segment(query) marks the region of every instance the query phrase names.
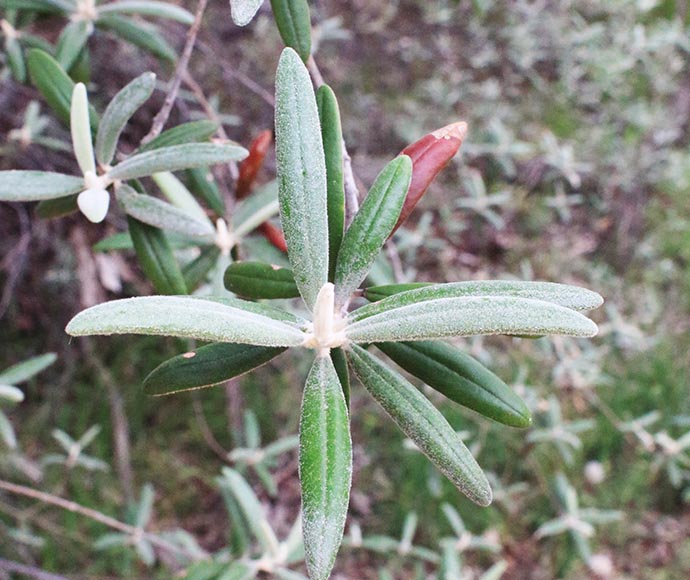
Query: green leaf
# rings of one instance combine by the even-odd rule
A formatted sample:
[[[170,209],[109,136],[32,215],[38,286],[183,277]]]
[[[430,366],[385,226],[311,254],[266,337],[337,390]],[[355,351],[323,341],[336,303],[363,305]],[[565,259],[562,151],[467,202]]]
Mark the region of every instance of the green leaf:
[[[245,373],[264,364],[284,351],[284,348],[280,348],[239,344],[215,343],[172,358],[160,365],[147,376],[143,384],[144,392],[148,395],[158,396],[213,386]]]
[[[12,366],[0,373],[0,383],[10,385],[14,385],[19,384],[28,380],[44,370],[55,362],[57,358],[56,354],[52,353],[42,354]]]
[[[98,17],[98,27],[108,30],[111,30],[123,39],[161,59],[173,62],[177,59],[177,54],[173,47],[160,35],[154,26],[144,22],[138,22],[131,19],[114,15]]]
[[[51,172],[27,170],[11,170],[9,171],[0,171],[0,201],[12,202],[27,201],[35,201],[58,198],[78,192],[84,189],[84,182],[82,178]]]
[[[350,382],[346,356],[342,348],[335,348],[330,351],[331,359],[336,370],[348,408],[350,403]]]
[[[423,394],[405,379],[359,346],[353,344],[347,354],[354,371],[364,386],[386,411],[402,430],[447,478],[463,493],[475,503],[484,506],[491,504],[492,493],[487,479],[465,445],[443,416],[429,401]]]
[[[104,238],[92,246],[93,252],[103,252],[123,250],[130,250],[134,249],[132,239],[129,232],[119,232]]]
[[[46,52],[38,49],[33,49],[28,52],[27,59],[29,74],[32,82],[61,121],[69,127],[70,123],[70,112],[72,95],[75,84],[56,60]],[[93,131],[98,127],[98,118],[94,109],[89,106],[90,124]]]
[[[296,327],[269,317],[215,301],[183,296],[149,296],[112,301],[89,308],[76,315],[69,323],[66,329],[67,333],[73,336],[132,334],[172,336],[215,342],[243,343],[264,346],[298,346],[304,341],[304,333]]]
[[[111,14],[122,14],[120,13],[135,14],[164,18],[180,22],[187,25],[191,25],[194,21],[194,15],[188,11],[171,3],[152,0],[120,0],[120,1],[103,4],[97,6],[98,15]]]
[[[233,232],[236,237],[242,238],[266,221],[277,214],[279,210],[278,197],[278,185],[276,181],[272,181],[258,189],[250,196],[238,204],[232,216]]]
[[[182,271],[186,286],[190,292],[202,283],[207,277],[211,270],[217,262],[220,252],[218,246],[212,246],[202,249],[198,257],[183,266]]]
[[[323,148],[316,102],[308,72],[296,53],[287,47],[281,56],[276,75],[276,110],[275,115],[277,167],[281,221],[288,247],[288,255],[300,292],[310,310],[314,306],[317,294],[328,279],[328,230],[326,200],[326,173]]]
[[[185,123],[177,126],[163,132],[157,137],[140,147],[138,151],[140,153],[173,146],[207,141],[216,133],[218,126],[216,123],[208,120],[201,120]]]
[[[6,37],[5,42],[5,51],[8,65],[15,80],[20,83],[25,83],[26,79],[26,66],[21,45],[16,38]]]
[[[4,441],[5,445],[10,449],[17,449],[17,441],[15,433],[11,423],[9,421],[5,414],[0,410],[0,440]]]
[[[396,223],[409,186],[412,173],[412,162],[408,156],[399,156],[388,164],[380,173],[344,236],[337,260],[335,274],[336,306],[345,304],[364,279]]]
[[[67,0],[0,0],[0,7],[8,9],[45,11],[50,12],[63,12],[70,13],[74,11],[74,5]]]
[[[175,232],[202,240],[207,243],[213,243],[215,231],[208,221],[202,222],[190,216],[184,211],[174,206],[152,196],[139,194],[133,189],[126,185],[121,185],[117,190],[117,199],[126,213],[139,221],[158,228]]]
[[[256,567],[240,561],[235,561],[230,564],[225,566],[223,571],[213,580],[251,580],[257,577],[259,573]]]
[[[530,411],[522,400],[498,377],[473,358],[448,344],[440,342],[420,341],[421,342],[379,343],[376,346],[401,367],[453,401],[498,422],[515,427],[528,427],[531,423]]]
[[[341,542],[348,508],[352,469],[352,451],[347,408],[338,376],[329,356],[316,358],[306,381],[301,411],[299,469],[302,497],[302,519],[307,569],[312,580],[326,580],[329,576]]]
[[[371,302],[375,302],[396,294],[424,287],[430,286],[431,283],[420,282],[416,283],[409,283],[391,284],[367,287],[363,291],[363,296]]]
[[[170,245],[164,232],[152,226],[143,223],[131,217],[128,217],[129,232],[142,270],[151,282],[158,293],[174,295],[188,293],[179,265],[175,259]]]
[[[245,26],[250,23],[262,5],[264,0],[230,0],[231,16],[234,23],[238,26]]]
[[[247,155],[247,150],[235,144],[195,143],[190,143],[157,149],[134,155],[115,166],[109,173],[111,179],[125,180],[148,176],[158,172],[171,171],[241,160]]]
[[[581,314],[559,305],[532,299],[501,296],[485,297],[467,297],[434,299],[394,308],[353,323],[345,330],[349,339],[356,342],[373,342],[435,339],[456,336],[466,336],[500,334],[539,336],[551,334],[585,337],[595,336],[598,326]]]
[[[76,212],[78,209],[77,200],[78,194],[75,194],[53,199],[47,199],[40,201],[36,207],[36,212],[37,216],[44,219],[48,219],[60,217]]]
[[[192,193],[204,201],[218,216],[224,216],[226,209],[225,202],[208,168],[195,168],[187,171],[188,183],[189,188]]]
[[[151,175],[154,181],[169,201],[175,206],[198,221],[205,223],[211,229],[215,232],[215,228],[204,210],[199,204],[192,194],[180,180],[173,174],[169,172],[164,172]]]
[[[321,126],[327,177],[327,198],[329,245],[329,281],[334,282],[336,261],[343,237],[345,224],[345,207],[343,165],[343,140],[340,114],[336,97],[332,89],[327,85],[322,85],[317,91],[316,96]]]
[[[137,110],[146,102],[153,92],[155,86],[156,74],[148,72],[139,76],[129,83],[115,95],[108,105],[104,113],[97,133],[95,149],[97,159],[100,164],[109,165],[114,158],[119,138],[126,124]]]
[[[425,284],[418,288],[397,293],[397,289],[406,285],[395,285],[374,287],[366,290],[364,294],[390,293],[395,295],[379,302],[362,307],[352,314],[352,320],[359,320],[399,307],[428,300],[447,298],[474,297],[496,297],[496,296],[525,298],[547,302],[578,311],[598,308],[603,302],[601,296],[589,290],[574,286],[546,282],[498,281],[461,282],[429,285]]]
[[[95,162],[89,117],[89,106],[86,88],[83,83],[77,83],[74,88],[71,101],[70,118],[70,128],[74,153],[81,171],[85,176],[89,171],[95,175],[96,171]]]
[[[69,71],[75,64],[81,52],[87,44],[90,32],[89,31],[90,23],[83,20],[70,22],[62,31],[58,40],[56,51],[56,59],[65,71]]]
[[[224,275],[225,287],[233,293],[252,299],[275,299],[299,297],[299,293],[291,270],[259,262],[235,262],[228,267]]]
[[[24,400],[24,393],[18,388],[12,385],[0,384],[0,402],[19,403]]]
[[[281,36],[286,46],[293,49],[305,63],[311,54],[311,24],[309,6],[307,0],[271,0],[271,4],[277,26]]]

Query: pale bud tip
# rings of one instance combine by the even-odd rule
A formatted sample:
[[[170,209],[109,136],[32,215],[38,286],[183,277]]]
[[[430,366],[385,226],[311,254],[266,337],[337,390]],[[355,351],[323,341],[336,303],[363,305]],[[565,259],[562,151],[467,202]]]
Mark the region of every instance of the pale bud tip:
[[[105,218],[108,211],[110,199],[109,193],[103,189],[87,189],[79,194],[77,200],[77,204],[80,210],[87,219],[93,223],[101,223]]]
[[[431,133],[436,139],[456,139],[460,141],[463,141],[467,133],[468,129],[467,123],[463,121],[459,121],[448,125]]]

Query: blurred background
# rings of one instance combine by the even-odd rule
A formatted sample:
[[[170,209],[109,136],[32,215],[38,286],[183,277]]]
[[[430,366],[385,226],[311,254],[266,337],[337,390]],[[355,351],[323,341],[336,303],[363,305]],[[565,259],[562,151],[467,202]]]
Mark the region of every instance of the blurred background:
[[[315,0],[310,3],[320,71],[339,97],[345,138],[363,192],[386,162],[410,143],[454,120],[469,123],[467,140],[395,239],[396,253],[377,266],[375,281],[451,281],[489,279],[534,279],[576,284],[597,290],[607,301],[593,316],[602,331],[594,340],[483,338],[459,342],[524,397],[534,414],[534,426],[522,431],[491,423],[433,393],[432,397],[492,478],[496,499],[490,508],[474,507],[417,452],[357,383],[351,396],[355,468],[349,521],[333,578],[389,579],[444,578],[612,578],[673,579],[690,577],[690,333],[690,202],[690,8],[683,0],[542,1],[431,0]],[[225,464],[242,469],[278,536],[287,534],[299,508],[295,436],[305,363],[288,354],[228,386],[154,399],[142,395],[140,382],[158,363],[189,348],[181,341],[151,337],[68,340],[62,329],[91,291],[98,299],[152,292],[129,253],[90,254],[89,245],[104,237],[103,227],[75,217],[39,220],[30,204],[0,204],[0,370],[35,355],[54,351],[58,361],[26,384],[22,404],[2,406],[16,433],[17,445],[0,447],[1,479],[69,499],[135,525],[145,514],[147,530],[172,534],[190,549],[212,554],[231,546],[233,532],[218,475]],[[116,540],[102,524],[73,512],[0,491],[0,557],[74,578],[184,578],[186,568],[154,544],[150,551]],[[267,3],[247,28],[233,25],[227,1],[210,1],[189,70],[231,138],[245,145],[273,123],[273,76],[282,45]],[[0,168],[75,170],[68,136],[32,87],[15,82],[5,68],[0,81]],[[157,71],[161,88],[128,127],[123,143],[138,144],[161,104],[173,67],[102,30],[89,38],[91,98],[100,110],[120,87],[145,70]],[[171,119],[179,123],[207,116],[195,93],[184,88]],[[54,42],[66,20],[48,16],[30,23],[32,33]],[[162,20],[161,33],[178,51],[184,43],[186,27]],[[284,446],[260,472],[250,469],[262,447],[278,440]],[[28,108],[47,116],[39,134],[25,130]],[[110,215],[107,233],[123,230],[124,216]],[[259,178],[265,182],[275,177],[272,152]]]

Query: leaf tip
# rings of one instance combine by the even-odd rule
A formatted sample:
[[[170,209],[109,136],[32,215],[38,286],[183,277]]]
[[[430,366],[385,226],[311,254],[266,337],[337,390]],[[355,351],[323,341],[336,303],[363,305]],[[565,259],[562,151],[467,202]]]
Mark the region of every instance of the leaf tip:
[[[437,139],[455,139],[462,142],[466,136],[468,129],[467,123],[463,121],[452,123],[434,131],[431,134]]]

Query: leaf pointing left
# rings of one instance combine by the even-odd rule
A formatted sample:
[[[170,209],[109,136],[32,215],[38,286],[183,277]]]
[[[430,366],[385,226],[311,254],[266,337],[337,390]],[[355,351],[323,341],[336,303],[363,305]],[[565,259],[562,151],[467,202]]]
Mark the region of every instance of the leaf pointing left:
[[[14,170],[0,172],[0,201],[14,202],[23,201],[37,201],[62,197],[76,193],[84,189],[84,182],[82,178],[53,172]]]

